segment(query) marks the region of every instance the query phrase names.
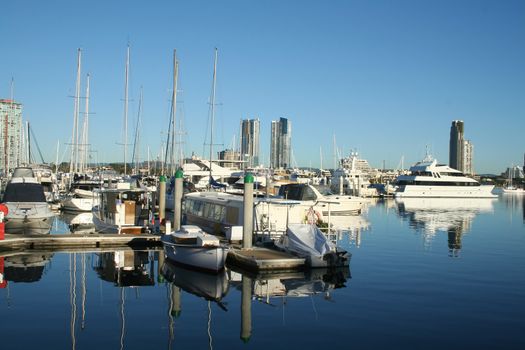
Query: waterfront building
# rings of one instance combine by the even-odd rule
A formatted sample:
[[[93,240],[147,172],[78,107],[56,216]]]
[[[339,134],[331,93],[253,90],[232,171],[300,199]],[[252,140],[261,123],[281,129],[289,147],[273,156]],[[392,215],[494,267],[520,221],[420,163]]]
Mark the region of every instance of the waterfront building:
[[[467,175],[474,175],[473,158],[474,147],[471,141],[469,140],[464,140],[463,145],[463,168],[462,172]]]
[[[260,123],[259,119],[245,119],[241,121],[241,153],[243,158],[246,162],[244,167],[257,167],[259,164],[259,143],[260,127]]]
[[[236,168],[239,158],[239,153],[231,149],[226,149],[224,150],[219,152],[218,154],[219,162],[219,166],[223,167],[232,168]]]
[[[271,139],[270,162],[271,167],[275,169],[282,168],[286,168],[290,167],[291,151],[291,122],[286,118],[281,118],[277,121],[272,121],[271,128]]]
[[[20,165],[21,155],[22,151],[21,144],[22,139],[21,135],[22,125],[22,104],[10,99],[0,99],[0,174],[2,173],[6,174],[12,169]]]
[[[459,120],[453,120],[452,123],[450,133],[449,159],[449,166],[454,169],[461,171],[463,171],[463,161],[464,139],[464,125],[463,121]]]

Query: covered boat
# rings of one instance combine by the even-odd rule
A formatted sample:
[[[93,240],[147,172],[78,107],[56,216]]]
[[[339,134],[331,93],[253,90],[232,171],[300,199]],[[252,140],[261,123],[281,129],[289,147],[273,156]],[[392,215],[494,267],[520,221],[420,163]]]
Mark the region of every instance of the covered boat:
[[[216,272],[224,269],[225,262],[227,254],[227,248],[221,244],[218,238],[213,235],[205,233],[200,227],[193,225],[182,225],[180,230],[165,235],[161,238],[167,257],[173,262],[187,266],[208,271]]]
[[[349,266],[349,261],[352,254],[338,247],[333,243],[329,241],[316,225],[304,224],[290,224],[285,234],[275,243],[278,248],[297,256],[304,258],[307,265],[312,268],[325,267],[336,267]]]

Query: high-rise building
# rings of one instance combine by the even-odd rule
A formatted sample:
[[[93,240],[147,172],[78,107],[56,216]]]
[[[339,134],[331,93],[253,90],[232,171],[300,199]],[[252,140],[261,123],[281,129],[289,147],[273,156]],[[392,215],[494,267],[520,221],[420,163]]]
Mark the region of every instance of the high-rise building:
[[[463,171],[463,161],[464,139],[464,125],[463,121],[459,120],[453,120],[452,123],[450,133],[449,159],[449,166],[453,168],[458,170]]]
[[[271,139],[270,162],[271,167],[275,169],[280,168],[287,168],[290,166],[291,152],[291,122],[287,119],[281,117],[279,121],[272,121],[271,130]]]
[[[454,120],[451,127],[450,134],[449,159],[449,166],[460,171],[465,174],[470,175],[474,175],[473,160],[473,151],[474,147],[471,141],[464,138],[464,122],[460,120]]]
[[[463,167],[462,172],[467,175],[474,175],[473,157],[474,147],[470,140],[464,140],[463,155]]]
[[[22,108],[22,104],[8,99],[0,99],[0,173],[6,173],[15,167],[20,165],[21,147]]]
[[[259,165],[259,141],[260,123],[259,119],[245,119],[241,121],[241,153],[244,160],[246,160],[245,165],[249,167],[254,167]]]

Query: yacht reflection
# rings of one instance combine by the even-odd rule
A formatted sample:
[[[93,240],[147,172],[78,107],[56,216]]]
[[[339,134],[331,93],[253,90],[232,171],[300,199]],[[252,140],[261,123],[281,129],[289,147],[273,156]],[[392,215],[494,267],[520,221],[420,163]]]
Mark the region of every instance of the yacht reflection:
[[[61,212],[60,218],[68,227],[71,233],[83,234],[88,233],[95,233],[95,226],[93,222],[93,214],[90,212],[80,212],[76,213],[72,212]]]
[[[115,286],[122,287],[149,286],[155,285],[154,276],[154,266],[153,261],[150,261],[150,251],[137,251],[129,249],[111,252],[97,253],[98,258],[95,262],[94,269],[102,280],[113,282]]]
[[[0,257],[0,273],[2,273],[2,266],[3,268],[3,276],[4,282],[25,283],[30,283],[39,281],[42,277],[47,264],[51,259],[53,255],[52,253],[23,253],[15,255]]]
[[[409,226],[417,232],[423,234],[425,241],[425,245],[430,246],[436,233],[440,231],[448,233],[448,245],[450,253],[454,256],[458,254],[462,247],[462,235],[468,233],[471,229],[472,223],[475,217],[481,213],[491,213],[494,209],[493,207],[494,199],[472,198],[473,199],[461,198],[405,198],[396,200],[399,217],[409,220]]]
[[[362,214],[360,215],[356,215],[333,217],[330,218],[330,227],[335,229],[330,233],[329,238],[335,241],[341,241],[343,237],[347,236],[351,243],[355,245],[356,247],[360,247],[361,243],[361,236],[363,232],[370,230],[370,223],[367,218],[367,217]]]
[[[165,260],[161,268],[161,273],[167,281],[189,293],[207,300],[216,302],[221,308],[225,309],[224,305],[220,302],[226,295],[228,291],[228,281],[226,273],[224,270],[217,274],[208,273],[190,269],[174,264],[167,260]]]

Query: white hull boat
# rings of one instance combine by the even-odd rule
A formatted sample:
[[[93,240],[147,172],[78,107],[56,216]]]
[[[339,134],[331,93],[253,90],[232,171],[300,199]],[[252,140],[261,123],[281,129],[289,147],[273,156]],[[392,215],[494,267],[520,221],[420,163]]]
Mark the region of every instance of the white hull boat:
[[[161,239],[167,256],[172,262],[199,269],[216,272],[224,269],[227,252],[227,248],[221,245],[218,238],[202,231],[198,226],[192,225],[183,225],[179,231],[164,235]]]
[[[5,219],[5,229],[7,233],[46,234],[50,232],[55,214],[51,210],[46,200],[43,188],[34,176],[31,168],[16,168],[13,177],[7,184],[3,199],[3,203],[8,207],[8,213]]]
[[[474,179],[466,176],[459,171],[443,164],[439,164],[431,156],[427,155],[425,159],[411,167],[409,175],[402,175],[398,177],[396,181],[398,186],[394,195],[398,198],[422,197],[431,198],[493,198],[497,197],[492,192],[494,185],[482,185]]]

